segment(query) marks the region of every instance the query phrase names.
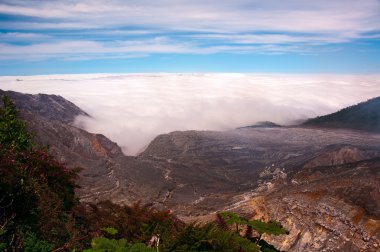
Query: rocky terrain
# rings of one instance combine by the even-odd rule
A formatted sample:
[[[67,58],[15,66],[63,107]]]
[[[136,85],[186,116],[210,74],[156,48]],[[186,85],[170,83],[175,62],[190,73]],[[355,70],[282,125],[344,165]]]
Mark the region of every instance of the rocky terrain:
[[[283,250],[306,251],[329,251],[333,250],[342,251],[377,251],[380,247],[380,183],[380,159],[377,158],[343,165],[321,166],[306,169],[297,173],[293,178],[293,186],[281,186],[265,197],[271,217],[279,220],[291,231],[289,236],[275,240],[277,247]]]
[[[274,175],[270,184],[258,188],[251,193],[241,195],[242,201],[228,209],[237,212],[249,218],[266,220],[273,219],[279,220],[289,232],[289,234],[276,237],[264,237],[282,251],[378,251],[380,238],[379,197],[380,187],[380,158],[374,158],[355,162],[336,165],[325,165],[304,169],[290,176],[285,174],[277,169],[270,173]],[[201,217],[204,222],[213,219],[209,214]],[[270,174],[267,170],[263,175]]]
[[[201,132],[197,131],[175,132],[157,137],[138,158],[144,160],[151,160],[158,164],[166,175],[166,179],[174,182],[176,186],[173,190],[173,197],[168,201],[173,203],[173,208],[177,202],[176,193],[181,193],[177,196],[182,198],[186,193],[186,200],[180,207],[185,208],[186,203],[194,204],[190,209],[197,207],[197,212],[209,212],[219,207],[225,202],[233,202],[236,195],[242,192],[247,192],[271,183],[273,177],[273,173],[276,169],[287,175],[291,176],[301,168],[332,162],[339,163],[348,163],[363,158],[372,158],[380,155],[380,135],[348,131],[339,131],[316,129],[290,128],[269,128],[253,129],[249,128],[224,132]],[[345,152],[352,149],[354,153]],[[335,155],[332,159],[327,155]],[[339,157],[333,153],[339,152]]]
[[[136,157],[125,156],[117,145],[102,135],[89,133],[72,125],[76,115],[88,115],[73,104],[57,96],[27,95],[7,92],[15,102],[40,144],[48,145],[51,151],[57,158],[71,167],[79,166],[83,168],[80,182],[82,187],[78,192],[82,200],[89,201],[108,199],[121,203],[130,203],[138,200],[149,202],[157,207],[171,209],[184,220],[211,221],[216,211],[224,210],[236,211],[250,218],[277,219],[289,230],[290,234],[268,239],[279,249],[289,251],[379,251],[380,244],[380,134],[363,131],[309,127],[246,127],[225,132],[197,131],[174,132],[156,137],[144,151]]]
[[[78,194],[82,200],[95,201],[105,199],[111,199],[120,203],[120,201],[130,203],[139,200],[149,200],[147,191],[142,190],[141,185],[147,184],[152,191],[156,191],[146,180],[148,174],[153,175],[157,172],[152,163],[146,162],[136,162],[134,157],[128,157],[124,156],[119,146],[101,134],[93,134],[74,126],[73,123],[76,116],[81,115],[90,116],[70,102],[59,96],[41,95],[29,95],[12,92],[5,92],[13,100],[20,111],[20,115],[27,123],[29,129],[33,133],[38,144],[48,147],[50,152],[60,161],[70,167],[81,167],[80,188]],[[5,94],[2,90],[0,95]]]

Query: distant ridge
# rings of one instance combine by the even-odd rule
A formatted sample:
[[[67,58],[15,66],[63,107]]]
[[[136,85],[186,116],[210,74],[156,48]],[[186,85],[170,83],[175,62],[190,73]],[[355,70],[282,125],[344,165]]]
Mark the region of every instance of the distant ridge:
[[[305,126],[310,126],[332,128],[341,128],[363,130],[367,131],[380,132],[380,97],[376,97],[364,102],[343,109],[337,112],[327,115],[314,118],[308,120],[301,125]]]
[[[245,126],[237,128],[237,129],[252,128],[274,128],[281,127],[281,125],[275,123],[270,121],[260,121],[258,122],[253,125]]]

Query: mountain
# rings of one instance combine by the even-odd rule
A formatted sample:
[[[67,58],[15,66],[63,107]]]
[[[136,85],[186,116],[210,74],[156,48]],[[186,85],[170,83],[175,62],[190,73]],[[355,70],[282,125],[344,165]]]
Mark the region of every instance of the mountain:
[[[337,112],[328,115],[322,116],[312,119],[310,119],[303,123],[303,126],[323,127],[330,128],[342,128],[362,130],[377,132],[380,132],[380,97],[376,97],[365,102],[360,103],[356,105],[345,108]]]
[[[74,122],[75,117],[79,115],[90,116],[74,104],[60,96],[55,95],[37,94],[39,95],[24,94],[16,92],[10,91],[6,91],[0,90],[0,97],[6,94],[14,101],[20,111],[25,114],[29,113],[43,118],[48,120],[52,120],[70,124]]]
[[[272,128],[281,127],[281,125],[275,123],[270,121],[260,121],[258,122],[253,125],[248,126],[240,127],[237,129],[248,128]]]
[[[21,118],[27,122],[28,129],[35,135],[35,139],[38,144],[49,147],[49,151],[61,162],[72,168],[80,166],[83,170],[80,175],[80,184],[81,188],[77,192],[82,201],[95,201],[105,199],[111,199],[117,202],[123,202],[130,203],[142,199],[150,200],[150,197],[143,197],[148,194],[148,189],[144,190],[140,184],[144,185],[147,184],[149,189],[154,188],[151,184],[147,183],[144,175],[157,173],[152,164],[145,162],[136,162],[134,157],[125,157],[118,145],[107,138],[103,135],[90,133],[73,125],[74,121],[77,116],[90,116],[72,103],[59,96],[39,94],[35,95],[18,93],[9,91],[0,91],[0,96],[7,94],[19,109]],[[146,173],[139,171],[139,167],[143,167]]]
[[[125,156],[118,145],[102,135],[89,133],[72,125],[76,115],[88,115],[71,103],[57,96],[15,94],[6,92],[15,102],[40,144],[48,145],[55,156],[70,167],[82,166],[79,195],[82,201],[96,201],[108,198],[117,203],[129,203],[139,201],[152,204],[159,208],[170,208],[182,219],[188,221],[211,221],[217,211],[235,211],[248,218],[277,219],[290,231],[290,235],[268,238],[280,250],[292,251],[376,251],[380,246],[380,173],[380,134],[357,131],[310,127],[275,127],[271,128],[249,127],[224,132],[208,131],[178,131],[157,136],[142,153],[135,157]]]

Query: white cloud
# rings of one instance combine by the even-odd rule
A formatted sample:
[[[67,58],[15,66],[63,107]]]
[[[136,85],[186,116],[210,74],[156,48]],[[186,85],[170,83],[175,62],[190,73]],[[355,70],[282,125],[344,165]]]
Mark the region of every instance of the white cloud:
[[[218,0],[205,1],[201,0],[193,0],[130,1],[111,0],[106,2],[98,0],[62,1],[4,1],[0,6],[0,13],[16,15],[22,15],[39,18],[39,20],[16,22],[9,21],[1,23],[2,27],[14,29],[20,28],[31,29],[116,29],[134,26],[144,29],[165,31],[169,32],[178,31],[186,31],[243,35],[247,33],[264,32],[263,38],[241,38],[245,41],[285,40],[290,42],[308,39],[324,43],[346,41],[363,37],[368,32],[378,31],[380,27],[380,2],[375,0],[342,0],[338,1],[324,0],[315,1],[293,0],[284,1],[270,0],[263,1],[251,0],[222,1]],[[265,35],[267,32],[271,33],[275,32],[288,34],[282,37],[275,37],[275,35]]]
[[[11,32],[0,32],[0,40],[4,42],[5,41],[29,41],[27,42],[33,41],[50,40],[52,37],[48,35],[36,33],[29,33]]]
[[[346,38],[340,38],[333,34],[320,34],[311,36],[311,35],[304,36],[299,35],[277,34],[222,34],[201,34],[189,35],[183,36],[198,39],[209,39],[217,41],[223,41],[231,43],[242,44],[301,44],[303,43],[312,44],[341,43],[350,41]],[[377,36],[370,36],[375,38]]]
[[[78,22],[58,22],[54,21],[44,22],[26,22],[16,21],[12,22],[8,21],[2,21],[1,23],[0,21],[0,26],[8,30],[16,30],[20,29],[27,30],[67,30],[67,29],[74,30],[93,29],[97,29],[99,26],[95,24],[89,24]]]
[[[237,45],[212,45],[204,46],[200,43],[193,41],[179,40],[175,41],[164,37],[152,37],[154,38],[135,39],[115,41],[108,41],[104,42],[88,40],[52,40],[47,42],[22,45],[0,43],[0,60],[18,59],[27,60],[44,60],[53,58],[64,60],[79,60],[106,59],[146,57],[152,54],[210,54],[223,52],[224,53],[243,53],[278,54],[290,52],[307,53],[311,52],[311,50],[299,45],[260,44],[256,45],[245,44]]]
[[[365,100],[380,95],[380,75],[360,75],[356,76],[342,75],[280,75],[258,74],[90,74],[84,75],[11,76],[0,77],[0,89],[31,93],[39,93],[58,94],[68,99],[92,115],[93,118],[78,118],[78,123],[89,131],[103,134],[123,147],[126,153],[133,154],[137,152],[159,134],[177,130],[226,130],[241,126],[249,125],[261,120],[269,120],[277,123],[286,124],[299,119],[330,113],[342,108]]]
[[[160,38],[154,38],[152,39],[136,40],[104,42],[81,40],[73,41],[53,41],[49,43],[40,43],[25,45],[0,44],[0,60],[15,59],[47,59],[51,58],[68,59],[73,58],[77,59],[84,58],[88,59],[105,58],[124,58],[145,56],[152,53],[187,53],[197,51],[189,43],[183,42],[184,43],[174,42]]]

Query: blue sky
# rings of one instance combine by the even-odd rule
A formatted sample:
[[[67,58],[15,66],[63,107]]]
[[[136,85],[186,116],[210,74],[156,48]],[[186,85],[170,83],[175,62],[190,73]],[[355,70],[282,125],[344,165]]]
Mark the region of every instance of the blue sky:
[[[273,73],[353,73],[357,74],[380,73],[380,0],[321,0],[317,1],[297,0],[233,0],[229,1],[211,0],[207,1],[195,0],[122,1],[118,0],[103,1],[91,0],[78,1],[74,0],[47,1],[39,0],[32,1],[2,0],[0,4],[0,75],[22,75],[72,73],[118,73],[141,72],[250,72]]]

